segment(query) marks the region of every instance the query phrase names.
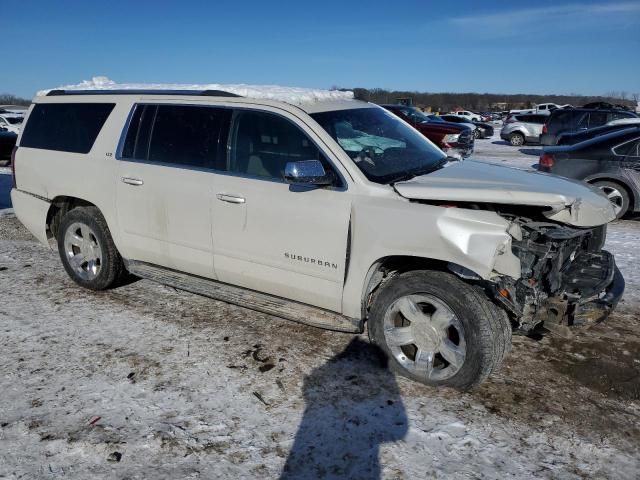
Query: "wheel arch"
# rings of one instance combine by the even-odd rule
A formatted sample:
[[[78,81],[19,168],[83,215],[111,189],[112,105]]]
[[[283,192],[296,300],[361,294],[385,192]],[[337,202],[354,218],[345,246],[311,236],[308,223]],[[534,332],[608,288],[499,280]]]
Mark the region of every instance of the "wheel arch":
[[[440,271],[454,274],[464,281],[470,279],[481,280],[481,276],[466,267],[450,262],[431,258],[405,255],[394,255],[380,258],[373,263],[369,268],[366,275],[362,291],[361,304],[361,310],[362,318],[366,320],[373,295],[384,282],[396,275],[416,270],[427,270]]]
[[[60,195],[52,198],[46,217],[46,229],[48,238],[56,238],[57,230],[61,220],[66,213],[74,208],[86,206],[92,206],[98,208],[96,205],[86,200],[77,197]]]

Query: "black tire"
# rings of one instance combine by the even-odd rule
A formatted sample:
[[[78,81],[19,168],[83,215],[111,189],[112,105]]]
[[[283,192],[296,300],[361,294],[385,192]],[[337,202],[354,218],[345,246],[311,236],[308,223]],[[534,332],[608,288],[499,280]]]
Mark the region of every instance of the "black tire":
[[[115,246],[105,219],[98,208],[93,206],[76,207],[66,213],[60,223],[57,234],[58,250],[64,267],[70,278],[83,287],[93,290],[105,290],[119,285],[125,281],[128,277],[123,261]],[[101,259],[94,278],[85,278],[71,265],[71,261],[66,251],[65,244],[65,237],[71,228],[77,227],[77,225],[87,225],[91,232],[91,239],[99,246]]]
[[[413,271],[398,275],[385,283],[375,295],[368,320],[368,332],[371,341],[382,349],[388,357],[390,370],[426,385],[453,387],[462,390],[470,389],[480,383],[499,368],[505,355],[511,348],[512,331],[510,322],[504,310],[491,303],[482,290],[466,283],[449,273],[436,271]],[[463,364],[451,377],[443,379],[435,379],[417,375],[410,369],[402,365],[387,342],[385,334],[385,319],[402,298],[416,298],[420,295],[427,295],[445,304],[455,316],[462,326],[465,351]],[[442,368],[446,368],[446,363],[441,356],[439,361]]]
[[[477,128],[475,128],[473,134],[474,135],[474,139],[478,139],[481,138],[481,133],[479,129]]]
[[[626,187],[616,182],[606,181],[598,181],[593,183],[593,185],[603,191],[610,199],[616,210],[616,218],[620,219],[628,212],[630,204],[630,196]]]
[[[523,134],[521,133],[515,132],[510,135],[510,144],[513,146],[523,146],[525,143],[525,138]]]

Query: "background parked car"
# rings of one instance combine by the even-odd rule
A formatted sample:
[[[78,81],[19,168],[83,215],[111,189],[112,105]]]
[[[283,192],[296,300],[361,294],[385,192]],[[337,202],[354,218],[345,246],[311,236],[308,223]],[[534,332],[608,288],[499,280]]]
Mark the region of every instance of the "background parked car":
[[[450,112],[446,115],[453,115],[455,116],[464,118],[470,121],[482,121],[482,120],[481,116],[475,113],[468,111],[463,111],[465,110],[461,111]]]
[[[5,166],[9,164],[11,154],[16,142],[18,134],[11,132],[4,128],[0,128],[0,166]]]
[[[573,145],[549,147],[545,148],[539,160],[539,170],[575,179],[586,181],[601,189],[607,196],[613,204],[618,218],[622,217],[627,211],[640,211],[640,127],[634,127],[611,132]]]
[[[473,122],[479,135],[475,138],[489,138],[493,136],[494,132],[494,128],[491,124],[484,122]]]
[[[434,115],[427,115],[423,113],[415,107],[406,106],[394,104],[395,105],[381,105],[386,109],[412,125],[447,154],[453,156],[464,158],[470,156],[473,151],[474,145],[474,138],[472,130],[464,126],[454,123],[447,122]]]
[[[566,133],[558,135],[557,145],[573,145],[599,136],[618,131],[626,130],[634,128],[634,124],[623,123],[619,124],[617,120],[609,124],[591,129],[573,133]],[[638,122],[634,122],[636,126],[640,126],[640,118]]]
[[[542,130],[544,124],[547,118],[546,114],[521,114],[511,116],[505,121],[500,134],[501,138],[509,142],[514,146],[521,146],[527,143],[538,143]]]
[[[17,134],[19,133],[21,125],[24,119],[24,115],[5,113],[0,115],[0,128],[4,128],[8,130]]]
[[[638,118],[635,113],[622,109],[615,108],[609,109],[600,109],[576,108],[574,109],[560,109],[554,110],[543,127],[540,143],[547,146],[552,145],[556,145],[559,135],[565,133],[572,133],[586,130],[602,126],[612,121],[627,118]]]
[[[447,114],[448,115],[440,115],[439,118],[447,122],[456,123],[464,126],[470,129],[473,133],[474,138],[482,138],[482,131],[475,124],[475,123],[470,121],[465,117]]]

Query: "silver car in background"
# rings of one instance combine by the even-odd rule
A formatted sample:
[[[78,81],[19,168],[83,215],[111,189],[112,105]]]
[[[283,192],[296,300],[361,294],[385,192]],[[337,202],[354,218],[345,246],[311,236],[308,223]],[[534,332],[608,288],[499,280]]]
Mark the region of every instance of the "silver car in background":
[[[550,116],[543,114],[515,114],[506,119],[501,131],[500,135],[502,139],[509,142],[514,146],[521,146],[527,143],[539,143],[542,132],[543,125]]]

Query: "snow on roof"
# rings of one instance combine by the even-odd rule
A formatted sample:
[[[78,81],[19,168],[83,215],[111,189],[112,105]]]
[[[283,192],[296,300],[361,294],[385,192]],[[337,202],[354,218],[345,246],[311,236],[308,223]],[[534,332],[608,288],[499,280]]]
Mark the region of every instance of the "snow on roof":
[[[68,90],[197,90],[219,90],[250,98],[282,101],[290,103],[307,103],[338,100],[353,100],[353,91],[326,90],[272,85],[222,84],[197,84],[129,83],[119,84],[106,77],[98,76],[89,80],[85,80],[78,84],[61,86],[54,90]],[[55,89],[38,91],[37,96],[46,96],[48,92]]]

